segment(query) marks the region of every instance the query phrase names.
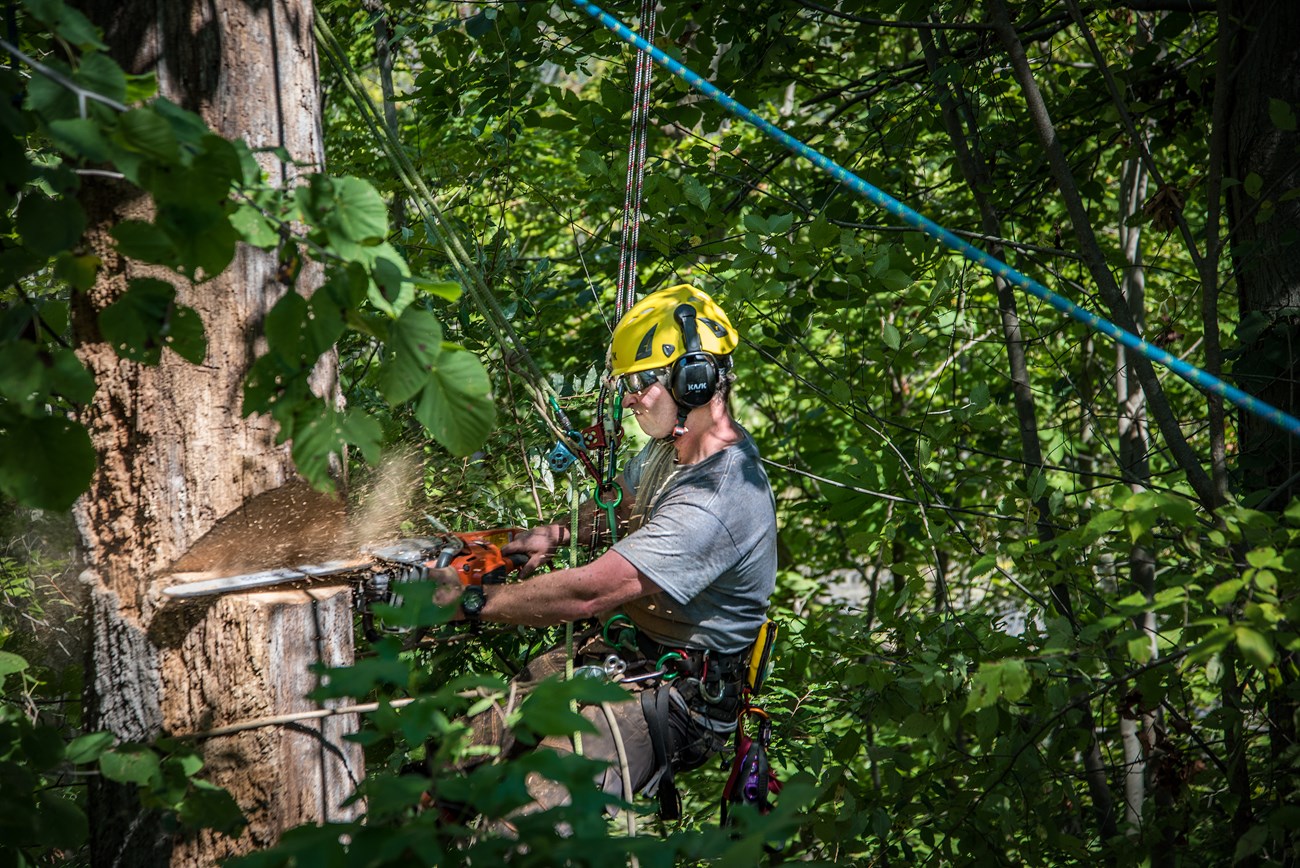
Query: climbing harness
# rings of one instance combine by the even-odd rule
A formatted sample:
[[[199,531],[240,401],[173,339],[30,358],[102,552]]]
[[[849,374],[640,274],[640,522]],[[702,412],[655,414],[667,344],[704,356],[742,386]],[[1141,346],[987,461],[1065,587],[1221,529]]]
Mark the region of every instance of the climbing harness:
[[[655,47],[588,0],[569,0],[623,40],[648,55],[657,63],[721,106],[733,115],[758,129],[797,155],[809,161],[866,199],[902,221],[1093,330],[1163,366],[1199,388],[1216,395],[1300,438],[1300,420],[1156,346],[1101,317],[1082,308],[905,205],[820,152],[764,119],[693,71]]]

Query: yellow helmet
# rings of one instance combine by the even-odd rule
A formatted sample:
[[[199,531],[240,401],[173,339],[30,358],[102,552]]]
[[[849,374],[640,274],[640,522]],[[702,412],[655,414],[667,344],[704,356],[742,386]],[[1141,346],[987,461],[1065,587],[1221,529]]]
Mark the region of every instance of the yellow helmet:
[[[694,307],[700,351],[719,357],[731,355],[740,340],[722,308],[705,292],[689,284],[681,284],[651,293],[634,305],[623,317],[614,330],[611,348],[611,372],[616,376],[669,366],[686,352],[685,339],[675,311],[683,304]]]

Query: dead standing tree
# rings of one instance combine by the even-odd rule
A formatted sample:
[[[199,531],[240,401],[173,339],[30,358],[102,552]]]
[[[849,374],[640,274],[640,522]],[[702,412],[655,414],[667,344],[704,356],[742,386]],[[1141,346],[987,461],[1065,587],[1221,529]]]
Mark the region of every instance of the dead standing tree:
[[[277,256],[241,245],[230,267],[219,277],[195,286],[178,282],[178,301],[196,309],[209,338],[206,360],[195,366],[167,351],[156,368],[121,359],[99,334],[96,314],[124,292],[129,279],[158,272],[117,257],[107,232],[121,220],[151,218],[151,201],[123,182],[97,182],[85,189],[89,245],[104,260],[96,285],[77,302],[74,319],[79,355],[98,380],[97,395],[84,414],[100,459],[93,484],[76,509],[88,567],[93,623],[88,721],[136,742],[311,707],[304,695],[312,688],[311,663],[347,664],[353,655],[350,601],[345,587],[319,592],[285,591],[227,596],[194,608],[161,607],[156,584],[200,539],[224,519],[223,530],[259,511],[254,498],[269,492],[273,513],[297,517],[320,537],[340,511],[320,512],[319,499],[295,480],[287,446],[277,446],[271,419],[241,417],[241,381],[259,351],[261,321],[288,288],[277,280]],[[311,0],[213,0],[197,3],[163,0],[95,0],[82,6],[102,29],[113,55],[129,73],[156,72],[161,95],[203,116],[212,129],[229,138],[242,137],[255,149],[281,147],[301,164],[320,166],[322,157]],[[359,749],[340,740],[356,720],[341,716],[304,727],[262,729],[206,741],[203,749],[208,779],[230,790],[250,822],[237,842],[210,832],[182,838],[166,832],[150,814],[106,785],[92,795],[93,856],[97,864],[204,865],[274,842],[282,831],[299,823],[351,817],[356,809],[341,807],[363,769]],[[295,527],[263,527],[250,556],[267,544],[297,543]],[[326,356],[314,374],[318,395],[336,393],[336,362]],[[292,168],[264,154],[271,183],[290,184]],[[319,268],[308,263],[297,281],[297,291],[306,294],[321,282]]]

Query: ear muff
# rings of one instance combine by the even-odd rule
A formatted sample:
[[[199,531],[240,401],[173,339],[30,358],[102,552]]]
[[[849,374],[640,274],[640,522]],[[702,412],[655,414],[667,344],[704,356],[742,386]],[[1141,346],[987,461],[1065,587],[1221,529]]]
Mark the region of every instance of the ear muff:
[[[684,353],[674,363],[670,380],[670,391],[679,406],[691,409],[709,404],[716,392],[718,383],[718,367],[714,356],[702,350],[698,329],[696,308],[686,303],[678,305],[674,312],[674,317],[680,328],[682,334]]]

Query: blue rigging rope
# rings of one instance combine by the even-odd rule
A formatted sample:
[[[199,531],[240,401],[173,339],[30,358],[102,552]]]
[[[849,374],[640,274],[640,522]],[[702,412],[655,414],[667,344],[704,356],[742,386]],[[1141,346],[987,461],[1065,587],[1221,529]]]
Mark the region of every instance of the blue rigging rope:
[[[860,195],[899,219],[1092,329],[1166,367],[1181,377],[1206,391],[1220,396],[1245,411],[1257,415],[1293,435],[1300,437],[1300,420],[1149,343],[1103,318],[1082,308],[903,204],[818,151],[765,120],[684,65],[667,55],[595,5],[585,0],[570,0],[620,38],[648,55],[658,64],[719,104],[733,115],[757,128],[799,156],[811,162]]]

